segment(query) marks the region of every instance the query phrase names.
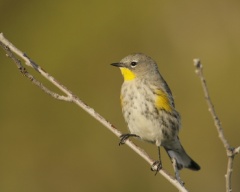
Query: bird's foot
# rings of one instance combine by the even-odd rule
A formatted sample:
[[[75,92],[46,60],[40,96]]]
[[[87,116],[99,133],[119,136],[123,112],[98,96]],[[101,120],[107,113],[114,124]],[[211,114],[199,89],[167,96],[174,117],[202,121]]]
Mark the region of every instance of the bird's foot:
[[[140,137],[138,135],[134,134],[122,134],[120,137],[120,139],[119,146],[125,144],[126,140],[130,137]]]
[[[151,169],[151,171],[156,171],[155,175],[162,169],[162,165],[161,161],[156,161],[152,164]]]

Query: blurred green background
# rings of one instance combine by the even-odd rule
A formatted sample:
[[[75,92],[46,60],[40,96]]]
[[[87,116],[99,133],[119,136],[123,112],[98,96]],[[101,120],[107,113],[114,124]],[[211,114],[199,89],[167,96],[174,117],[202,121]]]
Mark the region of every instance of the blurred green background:
[[[201,85],[194,68],[192,60],[197,57],[201,58],[204,66],[204,71],[215,108],[222,122],[226,136],[232,146],[240,145],[239,112],[240,72],[240,1],[234,0],[227,1],[221,0],[174,1],[162,0],[132,0],[112,1],[108,0],[74,1],[0,0],[0,30],[13,44],[26,53],[37,63],[123,132],[128,132],[121,113],[119,97],[122,78],[119,70],[108,65],[118,61],[132,52],[142,52],[149,55],[157,61],[161,72],[171,88],[174,95],[177,108],[181,114],[183,127],[179,135],[186,150],[203,168],[199,173],[186,170],[181,171],[181,176],[189,190],[197,192],[225,191],[226,155],[218,136],[204,99]],[[0,50],[0,125],[0,192],[58,192],[129,191],[178,191],[160,175],[155,176],[147,163],[126,146],[118,147],[119,139],[86,113],[74,105],[52,99],[20,74],[11,60],[6,57],[4,51]],[[234,160],[233,191],[240,191],[240,169],[239,156]],[[155,160],[157,157],[157,146],[138,141],[133,141],[144,148]],[[162,149],[163,165],[172,174],[172,167],[166,153]],[[49,83],[30,69],[34,76],[50,87]]]

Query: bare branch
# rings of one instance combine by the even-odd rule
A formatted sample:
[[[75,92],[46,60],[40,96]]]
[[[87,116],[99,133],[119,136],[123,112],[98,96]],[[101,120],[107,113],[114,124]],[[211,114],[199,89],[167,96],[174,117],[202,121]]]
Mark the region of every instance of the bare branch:
[[[236,148],[235,148],[233,152],[235,154],[236,154],[240,153],[240,146]]]
[[[214,121],[214,123],[218,132],[219,137],[223,144],[228,158],[227,168],[227,172],[225,176],[226,178],[226,190],[227,192],[231,192],[232,190],[231,179],[233,168],[233,162],[235,155],[239,153],[240,149],[240,146],[236,148],[231,147],[224,135],[223,130],[220,119],[218,117],[215,111],[214,106],[210,98],[206,82],[205,78],[203,74],[203,67],[200,61],[200,59],[194,59],[194,61],[193,61],[196,68],[196,73],[199,77],[201,81],[204,93],[205,98],[210,112]]]
[[[51,91],[41,83],[32,76],[21,63],[22,62],[18,59],[16,57],[12,52],[9,47],[5,45],[2,41],[0,41],[0,45],[6,52],[8,57],[12,59],[17,66],[21,73],[30,80],[30,81],[41,89],[48,94],[55,98],[55,99],[67,101],[69,101],[72,99],[69,97],[63,96]]]
[[[209,108],[208,108],[214,120],[215,125],[217,129],[219,136],[225,148],[228,149],[230,146],[224,135],[222,126],[220,120],[217,115],[214,108],[214,105],[213,105],[209,95],[208,89],[206,83],[206,81],[203,75],[203,67],[199,59],[194,59],[194,64],[196,68],[196,72],[199,77],[201,81],[204,93],[205,98]]]
[[[231,192],[232,190],[232,182],[230,181],[232,181],[231,177],[232,179],[233,165],[234,156],[230,156],[228,157],[227,168],[227,172],[225,176],[226,180],[226,190],[227,192]]]
[[[57,81],[57,80],[44,70],[32,60],[24,53],[18,49],[10,42],[4,37],[2,33],[0,33],[0,46],[4,49],[8,56],[8,57],[12,59],[19,69],[21,73],[42,90],[49,95],[56,99],[74,103],[80,107],[97,120],[107,128],[118,137],[119,137],[123,134],[118,130],[109,122],[92,108],[90,107],[82,101],[69,90],[64,86]],[[54,85],[60,89],[66,96],[58,94],[50,90],[37,80],[30,74],[27,71],[23,66],[20,61],[15,55],[19,57],[24,60],[26,65],[33,68],[43,76]],[[131,141],[127,139],[126,143],[130,148],[138,154],[146,161],[151,165],[155,162],[150,157],[145,151],[137,146]],[[163,176],[181,192],[187,192],[187,189],[183,186],[174,178],[163,169],[158,172]]]

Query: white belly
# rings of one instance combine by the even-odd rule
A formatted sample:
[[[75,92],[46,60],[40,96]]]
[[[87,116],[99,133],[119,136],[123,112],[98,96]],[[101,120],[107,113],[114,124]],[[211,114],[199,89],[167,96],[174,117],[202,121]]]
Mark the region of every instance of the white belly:
[[[124,118],[128,125],[128,127],[131,133],[138,135],[141,139],[155,143],[159,146],[163,141],[171,139],[176,135],[178,131],[173,133],[173,130],[165,125],[169,125],[168,119],[168,115],[165,111],[157,109],[155,105],[156,95],[154,95],[152,91],[146,86],[140,89],[133,83],[127,85],[123,83],[121,95],[122,103],[122,110]]]

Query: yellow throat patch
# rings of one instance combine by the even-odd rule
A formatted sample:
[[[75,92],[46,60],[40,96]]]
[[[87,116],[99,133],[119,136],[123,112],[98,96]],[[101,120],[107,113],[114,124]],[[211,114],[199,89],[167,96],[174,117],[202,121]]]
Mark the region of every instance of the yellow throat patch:
[[[120,67],[120,69],[125,81],[129,81],[135,79],[136,76],[135,75],[132,71],[126,68],[122,67]]]
[[[160,91],[159,89],[155,91],[156,97],[155,104],[158,109],[163,109],[169,112],[173,111],[172,110],[171,105],[169,99],[166,94],[167,93],[164,93],[161,89]]]

